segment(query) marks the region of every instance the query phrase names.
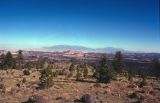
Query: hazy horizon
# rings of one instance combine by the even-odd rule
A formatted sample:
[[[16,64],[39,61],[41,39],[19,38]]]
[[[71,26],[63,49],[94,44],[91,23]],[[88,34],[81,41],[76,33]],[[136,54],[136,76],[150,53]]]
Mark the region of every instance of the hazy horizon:
[[[94,48],[80,45],[72,45],[63,44],[59,45],[55,45],[42,47],[36,48],[14,48],[16,47],[12,48],[0,48],[0,50],[2,50],[16,52],[19,50],[30,51],[44,51],[48,52],[46,51],[51,52],[55,52],[53,51],[57,52],[57,49],[55,50],[54,46],[55,47],[59,46],[57,47],[61,48],[61,46],[65,46],[66,47],[61,50],[60,51],[71,50],[73,49],[68,49],[70,48],[66,49],[69,45],[69,47],[73,47],[74,48],[75,46],[75,50],[72,51],[82,51],[87,52],[86,50],[83,50],[83,48],[85,48],[92,49],[97,51],[89,51],[88,52],[94,52],[99,53],[99,50],[98,52],[97,50],[104,49],[106,48],[110,50],[111,49],[115,50],[113,52],[112,50],[113,54],[117,48],[117,51],[121,51],[125,53],[160,53],[160,51],[150,51],[144,50],[146,51],[140,50],[135,51],[137,50],[128,50],[123,48],[111,47],[107,46],[109,47]],[[76,47],[81,47],[79,48],[83,47],[82,48],[82,50],[77,50]],[[106,51],[102,51],[108,53],[109,52],[110,52],[112,51],[108,51],[108,50]],[[59,52],[59,48],[58,50]],[[100,53],[101,52],[102,52],[101,50]]]
[[[159,0],[113,0],[109,1],[101,0],[1,0],[0,3],[0,49],[4,49],[11,50],[39,48],[57,45],[77,45],[86,47],[91,48],[101,48],[108,47],[121,48],[127,50],[133,51],[156,52],[160,53],[160,49],[159,44],[160,44],[159,17]]]

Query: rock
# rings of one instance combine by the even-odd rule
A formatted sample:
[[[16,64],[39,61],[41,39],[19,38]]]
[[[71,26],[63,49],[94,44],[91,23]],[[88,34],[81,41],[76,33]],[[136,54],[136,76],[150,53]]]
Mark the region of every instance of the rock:
[[[33,89],[37,89],[41,87],[37,84],[33,84],[32,87]]]
[[[105,90],[104,93],[104,94],[111,93],[111,90],[109,88]]]
[[[93,100],[91,96],[92,95],[86,94],[82,96],[81,101],[83,103],[93,103]]]
[[[20,88],[22,86],[20,85],[22,84],[18,83],[15,85]]]
[[[29,97],[29,99],[25,102],[22,103],[48,103],[48,100],[43,96],[36,95]]]
[[[104,90],[104,94],[107,94],[109,92],[105,91]]]
[[[98,83],[97,83],[92,86],[96,87],[100,87],[102,86]]]
[[[73,98],[75,98],[75,100],[79,100],[81,98],[77,95]]]
[[[153,85],[153,89],[158,90],[160,91],[160,86],[155,84]]]
[[[138,88],[138,86],[137,85],[132,83],[133,84],[128,85],[129,88]]]
[[[151,94],[149,93],[154,90],[153,89],[151,86],[144,86],[143,91],[147,94]]]
[[[129,98],[135,99],[139,99],[140,97],[140,95],[138,93],[134,92],[128,96],[130,97]]]
[[[7,92],[10,92],[12,89],[12,87],[8,87],[4,90]]]
[[[60,89],[60,87],[56,86],[53,87],[56,89]]]
[[[75,88],[74,91],[75,92],[79,92],[79,90]]]
[[[110,87],[106,85],[107,86],[102,87],[105,89]]]
[[[57,97],[56,100],[63,100],[65,98],[61,97]]]
[[[157,94],[153,91],[150,91],[149,94],[155,96]]]
[[[47,99],[43,96],[35,96],[34,98],[36,103],[47,103]]]
[[[11,88],[10,92],[9,90],[10,94],[15,95],[17,93],[17,89],[15,88]]]
[[[65,100],[68,100],[70,97],[71,96],[67,93],[63,93],[62,96]]]

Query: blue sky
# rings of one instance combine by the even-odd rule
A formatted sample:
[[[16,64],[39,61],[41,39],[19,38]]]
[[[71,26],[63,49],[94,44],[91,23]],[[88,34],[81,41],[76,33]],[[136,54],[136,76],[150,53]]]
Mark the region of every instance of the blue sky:
[[[129,50],[139,51],[160,52],[160,34],[159,27],[160,29],[159,20],[159,0],[0,0],[0,49],[15,49],[38,48],[48,46],[65,44],[72,45],[78,45],[95,48],[108,47],[114,47],[123,48]]]

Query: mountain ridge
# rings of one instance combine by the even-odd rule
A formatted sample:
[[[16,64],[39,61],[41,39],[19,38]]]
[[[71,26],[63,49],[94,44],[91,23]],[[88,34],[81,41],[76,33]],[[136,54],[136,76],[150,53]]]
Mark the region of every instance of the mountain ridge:
[[[48,47],[43,47],[44,50],[51,51],[62,51],[60,52],[70,50],[79,51],[88,52],[92,52],[107,53],[114,53],[118,51],[125,52],[130,52],[127,50],[125,50],[121,48],[108,47],[100,48],[91,48],[83,46],[75,45],[56,45]]]

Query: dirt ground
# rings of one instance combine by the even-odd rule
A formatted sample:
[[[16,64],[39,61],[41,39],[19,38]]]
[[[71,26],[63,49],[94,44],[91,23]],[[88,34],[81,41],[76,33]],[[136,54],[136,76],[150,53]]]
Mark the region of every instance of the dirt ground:
[[[75,79],[74,78],[66,79],[62,76],[58,76],[57,78],[54,78],[54,85],[50,88],[41,90],[37,90],[36,88],[39,81],[39,75],[40,75],[38,71],[32,71],[32,72],[29,76],[25,76],[23,75],[23,71],[17,70],[8,70],[6,71],[0,70],[0,83],[5,85],[5,90],[1,90],[0,93],[0,103],[21,103],[27,101],[28,98],[33,95],[39,95],[44,97],[47,101],[47,103],[73,103],[76,101],[74,100],[79,100],[83,95],[88,94],[90,95],[93,101],[93,103],[139,103],[139,101],[142,101],[142,103],[160,103],[160,80],[148,79],[147,80],[147,84],[148,85],[143,88],[139,88],[137,84],[141,81],[140,78],[134,78],[134,82],[130,83],[125,77],[120,77],[116,80],[111,81],[111,83],[106,84],[100,83],[96,83],[96,80],[92,79],[87,79],[83,81],[75,81]],[[22,78],[26,78],[27,82],[26,83],[22,83]],[[21,84],[18,87],[17,84]],[[131,97],[132,94],[136,94],[134,95]]]

